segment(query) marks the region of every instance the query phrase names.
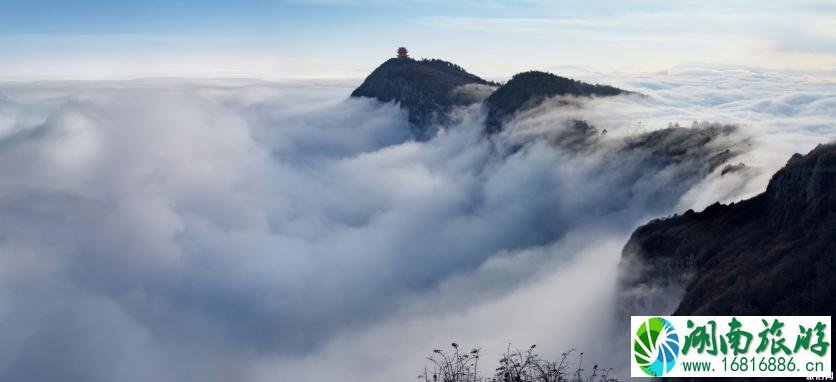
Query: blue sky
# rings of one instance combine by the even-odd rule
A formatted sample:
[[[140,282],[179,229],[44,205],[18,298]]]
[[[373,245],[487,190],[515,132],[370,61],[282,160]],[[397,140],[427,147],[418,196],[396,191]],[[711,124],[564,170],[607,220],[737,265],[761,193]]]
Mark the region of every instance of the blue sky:
[[[353,1],[329,0],[307,1],[204,1],[0,0],[0,78],[126,78],[155,76],[295,78],[361,77],[403,44],[416,56],[449,59],[483,76],[506,76],[522,70],[572,66],[586,66],[606,70],[654,71],[693,62],[811,70],[832,70],[836,65],[836,3],[821,1],[689,1],[678,2],[658,1],[613,2],[605,1]]]

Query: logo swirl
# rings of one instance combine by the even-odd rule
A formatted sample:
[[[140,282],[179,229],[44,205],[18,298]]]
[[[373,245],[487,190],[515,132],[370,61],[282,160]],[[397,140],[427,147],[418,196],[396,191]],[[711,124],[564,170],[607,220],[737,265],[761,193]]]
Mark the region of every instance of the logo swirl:
[[[679,338],[674,328],[670,322],[663,318],[657,317],[653,317],[642,323],[637,332],[633,342],[633,355],[637,363],[644,372],[650,376],[655,377],[659,377],[669,372],[674,366],[680,350]]]

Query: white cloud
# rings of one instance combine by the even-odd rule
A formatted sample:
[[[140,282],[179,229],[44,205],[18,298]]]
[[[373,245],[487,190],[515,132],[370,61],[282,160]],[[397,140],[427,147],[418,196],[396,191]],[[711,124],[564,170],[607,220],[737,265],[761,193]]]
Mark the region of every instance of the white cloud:
[[[804,152],[834,136],[833,83],[807,76],[736,68],[680,68],[661,75],[574,73],[585,79],[616,84],[648,95],[593,100],[572,108],[545,105],[510,123],[508,131],[487,141],[481,134],[479,107],[462,111],[463,122],[427,142],[408,141],[405,114],[394,105],[347,98],[352,82],[174,81],[7,83],[0,85],[0,228],[0,373],[1,379],[96,380],[263,380],[302,379],[385,380],[416,375],[426,352],[451,341],[483,346],[490,359],[507,340],[523,346],[536,342],[548,357],[575,345],[602,362],[613,363],[601,338],[583,335],[592,328],[607,328],[619,248],[635,226],[650,218],[719,200],[732,200],[763,190],[767,177],[795,151]],[[689,124],[693,119],[745,124],[744,130],[695,144],[691,134],[675,134],[644,142],[636,138],[674,122]],[[721,176],[704,162],[729,147],[753,170]],[[566,121],[583,118],[609,134],[573,145]],[[681,144],[688,153],[671,162],[667,148]]]

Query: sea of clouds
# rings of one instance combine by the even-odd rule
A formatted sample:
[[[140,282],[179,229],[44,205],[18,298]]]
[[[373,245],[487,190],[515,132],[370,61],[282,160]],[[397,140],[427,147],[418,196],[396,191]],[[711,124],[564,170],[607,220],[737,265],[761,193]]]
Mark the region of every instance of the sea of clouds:
[[[623,368],[627,350],[611,349],[612,306],[620,251],[633,229],[650,219],[756,195],[793,152],[805,152],[836,137],[836,82],[810,75],[741,68],[682,67],[651,75],[604,74],[577,70],[577,78],[617,85],[643,94],[604,99],[549,102],[510,121],[504,133],[486,139],[480,127],[485,113],[477,106],[457,111],[459,122],[426,142],[411,141],[405,113],[395,105],[347,97],[359,81],[143,80],[119,82],[0,82],[0,380],[125,381],[384,381],[413,379],[424,366],[423,356],[452,342],[482,347],[488,371],[510,341],[522,348],[535,343],[543,356],[554,357],[573,346],[602,367]],[[738,125],[733,131],[710,137],[703,132],[674,134],[658,140],[643,139],[674,122],[688,127],[696,120]],[[565,133],[574,118],[586,120],[597,128],[594,136],[577,140]],[[721,154],[724,164],[746,163],[746,169],[720,176],[722,166],[707,163]]]

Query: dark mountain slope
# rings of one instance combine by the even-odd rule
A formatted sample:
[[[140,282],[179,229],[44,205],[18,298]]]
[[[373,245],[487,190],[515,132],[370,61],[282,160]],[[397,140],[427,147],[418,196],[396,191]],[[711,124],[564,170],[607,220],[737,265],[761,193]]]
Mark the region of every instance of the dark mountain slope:
[[[698,214],[690,210],[683,215],[652,221],[636,230],[624,249],[622,257],[622,305],[633,314],[667,314],[662,310],[671,293],[683,294],[678,306],[667,306],[677,315],[832,315],[836,306],[836,189],[836,144],[821,145],[805,156],[795,154],[784,167],[773,176],[765,192],[751,199],[728,205],[714,204]]]
[[[486,123],[486,129],[488,133],[494,133],[500,131],[503,123],[517,112],[528,108],[535,107],[547,98],[560,95],[587,96],[610,96],[622,94],[625,90],[605,85],[594,85],[544,72],[530,71],[514,75],[510,80],[499,88],[484,101],[488,111]]]
[[[478,101],[458,94],[452,90],[461,86],[471,84],[490,85],[494,84],[469,73],[457,65],[441,60],[416,60],[409,58],[393,58],[386,61],[371,73],[358,88],[353,91],[351,97],[370,97],[385,102],[395,101],[408,111],[413,131],[420,138],[426,138],[426,128],[434,122],[445,122],[447,113],[453,106],[470,104]]]

